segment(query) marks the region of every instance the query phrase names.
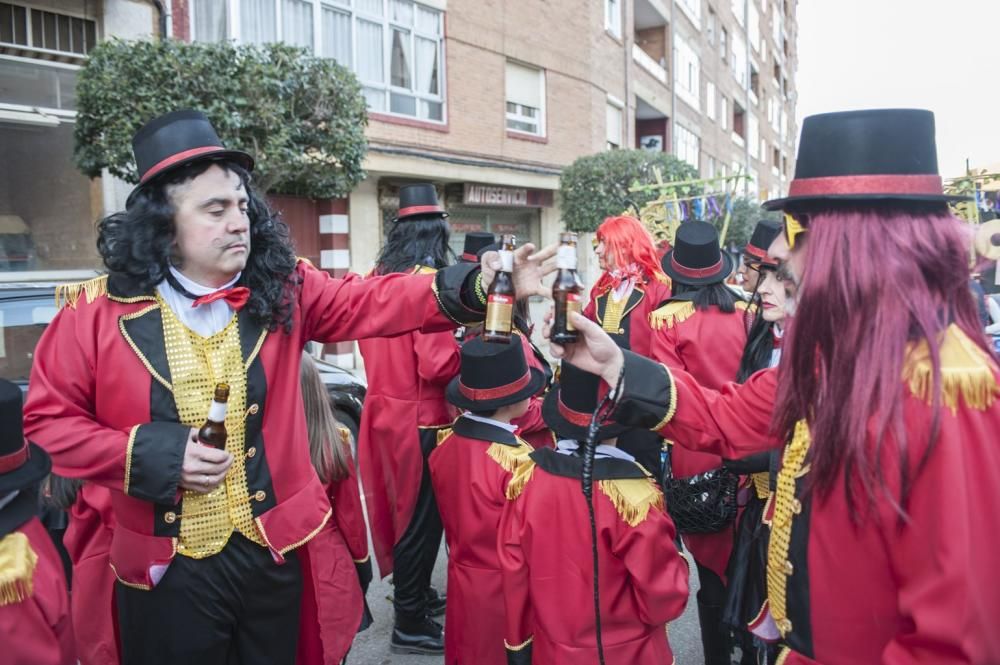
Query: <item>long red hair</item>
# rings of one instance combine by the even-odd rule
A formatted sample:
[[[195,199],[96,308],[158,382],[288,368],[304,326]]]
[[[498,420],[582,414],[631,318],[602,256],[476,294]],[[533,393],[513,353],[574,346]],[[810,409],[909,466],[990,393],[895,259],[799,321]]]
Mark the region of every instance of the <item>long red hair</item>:
[[[630,216],[616,216],[605,219],[596,231],[597,240],[604,243],[606,254],[617,268],[623,269],[634,263],[640,270],[646,283],[655,279],[668,284],[668,279],[662,270],[652,236],[639,220]],[[609,275],[605,271],[595,285],[595,289],[600,289],[610,281]]]
[[[808,420],[812,441],[807,487],[826,495],[842,477],[850,507],[856,508],[860,492],[869,507],[878,495],[889,500],[902,519],[906,517],[906,502],[912,482],[936,439],[941,401],[939,356],[936,339],[953,322],[983,349],[988,350],[969,288],[969,238],[966,226],[952,216],[944,205],[866,205],[809,210],[805,265],[799,286],[796,316],[789,328],[780,374],[774,429],[790,438],[798,420]],[[935,378],[934,415],[920,464],[899,463],[898,496],[887,488],[898,484],[885,476],[898,471],[882,468],[879,461],[889,445],[891,456],[907,461],[907,431],[903,416],[904,384],[901,377],[907,344],[927,339]]]

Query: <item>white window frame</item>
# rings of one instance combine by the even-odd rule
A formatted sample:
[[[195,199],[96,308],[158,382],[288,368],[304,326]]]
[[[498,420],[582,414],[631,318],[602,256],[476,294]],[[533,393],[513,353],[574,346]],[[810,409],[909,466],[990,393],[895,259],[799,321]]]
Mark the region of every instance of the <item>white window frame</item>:
[[[623,5],[621,0],[604,0],[604,22],[605,30],[617,38],[621,38],[622,34],[622,17]]]
[[[31,18],[31,9],[92,22],[95,26],[95,45],[103,40],[102,22],[93,15],[89,15],[76,9],[41,5],[17,0],[9,0],[5,3],[25,8],[27,12],[27,23],[26,28],[28,45],[24,45],[5,42],[1,43],[29,53],[52,54],[64,58],[71,58],[85,63],[87,55],[71,51],[67,51],[44,48],[31,45],[33,34],[33,24]],[[40,58],[26,58],[35,61],[44,61]],[[15,56],[8,56],[15,59],[22,59]]]
[[[729,99],[723,95],[719,99],[719,116],[720,128],[723,130],[728,130],[730,125],[729,110]]]
[[[674,68],[674,82],[677,95],[680,99],[697,111],[700,111],[700,60],[698,54],[683,37],[678,36],[675,41],[673,54]]]
[[[624,110],[624,103],[620,100],[609,94],[606,98],[606,149],[624,149],[627,138],[627,121]],[[610,128],[607,124],[607,111],[613,108],[617,110],[621,118],[619,136],[619,142],[615,145],[608,139],[607,135]]]
[[[676,0],[677,5],[695,26],[699,28],[701,27],[701,0]]]
[[[508,60],[504,65],[513,64],[523,68],[535,70],[538,74],[540,91],[539,95],[540,107],[536,109],[537,116],[533,117],[522,114],[521,110],[525,108],[532,108],[510,101],[505,86],[505,125],[507,131],[529,136],[546,137],[546,70],[513,60]],[[537,131],[531,132],[508,126],[511,121],[537,125]],[[512,112],[508,107],[511,103],[519,107],[517,111]]]
[[[700,172],[700,137],[695,133],[679,123],[675,123],[673,147],[675,156],[689,164]]]
[[[716,111],[717,103],[717,98],[718,94],[714,82],[706,80],[705,113],[708,118],[714,121],[717,119]]]
[[[382,25],[383,81],[364,80],[359,76],[362,87],[369,91],[382,92],[384,96],[383,108],[369,109],[371,113],[440,125],[448,124],[447,84],[444,21],[445,11],[434,5],[422,3],[415,0],[401,0],[413,5],[414,18],[418,7],[438,15],[437,33],[420,30],[415,18],[410,26],[393,21],[390,17],[391,0],[381,0],[382,10],[380,17],[358,10],[357,0],[300,0],[312,4],[312,51],[320,54],[323,50],[323,8],[329,8],[351,16],[351,62],[343,64],[357,74],[358,54],[357,25],[359,20]],[[393,86],[391,80],[392,31],[394,27],[408,32],[410,44],[409,54],[410,82],[416,81],[416,39],[421,38],[437,42],[438,81],[438,94],[432,94]],[[227,39],[241,42],[240,9],[240,0],[226,0],[228,34]],[[413,115],[391,111],[391,97],[392,93],[414,97],[417,114]],[[278,42],[283,39],[283,0],[275,0],[275,31]],[[441,120],[425,117],[421,114],[421,102],[441,105]],[[195,4],[202,0],[192,0],[189,10],[191,35],[192,40],[197,41],[197,30]]]

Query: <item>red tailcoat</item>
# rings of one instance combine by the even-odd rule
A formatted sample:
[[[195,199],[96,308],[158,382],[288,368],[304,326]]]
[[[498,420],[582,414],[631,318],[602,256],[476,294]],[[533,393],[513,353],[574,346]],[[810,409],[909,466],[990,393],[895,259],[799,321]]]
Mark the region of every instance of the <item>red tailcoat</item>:
[[[668,284],[655,280],[637,285],[630,295],[619,329],[607,331],[620,347],[649,357],[654,334],[649,321],[649,314],[671,297],[671,288]],[[587,318],[603,325],[611,289],[610,285],[600,288],[596,287],[591,291],[590,300],[583,313]]]
[[[784,528],[791,529],[788,559],[772,561],[787,579],[787,664],[818,662],[829,665],[936,663],[941,665],[1000,663],[1000,579],[993,573],[1000,544],[1000,485],[996,478],[1000,457],[996,434],[1000,429],[1000,382],[995,364],[967,340],[942,352],[943,394],[957,400],[955,408],[932,409],[927,395],[906,385],[903,418],[908,434],[906,459],[902,461],[889,441],[876,461],[885,472],[889,495],[899,498],[899,463],[925,466],[912,479],[906,522],[901,522],[884,494],[878,494],[871,512],[857,524],[848,506],[843,479],[834,481],[828,496],[806,494],[807,466],[795,485],[797,508]],[[735,459],[784,442],[769,435],[770,409],[776,394],[777,369],[759,371],[743,385],[729,384],[719,392],[703,389],[686,372],[673,372],[677,400],[671,403],[668,373],[633,356],[627,359],[625,389],[619,413],[628,424],[657,427],[675,405],[676,415],[658,430],[664,435]],[[929,451],[925,439],[936,416],[939,435]],[[931,375],[929,361],[913,374]],[[875,447],[872,427],[868,444]]]
[[[6,665],[74,665],[77,661],[66,579],[61,560],[48,533],[37,517],[33,517],[9,533],[7,537],[23,534],[37,557],[31,582],[32,592],[20,601],[6,602],[0,601],[0,661]],[[38,499],[33,494],[27,497],[34,503]]]
[[[461,417],[455,422],[453,432],[442,440],[429,459],[431,477],[449,548],[445,642],[445,665],[505,665],[506,659],[503,643],[505,625],[500,566],[497,557],[497,531],[506,501],[506,489],[517,467],[526,461],[532,447],[502,428]]]
[[[724,313],[713,307],[705,310],[694,310],[694,303],[677,300],[669,303],[652,315],[655,331],[650,358],[673,369],[681,369],[691,374],[703,387],[717,389],[736,378],[747,336],[744,321],[744,310],[738,307],[734,313]],[[727,528],[717,533],[683,535],[684,541],[696,561],[716,573],[724,583],[734,537],[732,529]],[[674,477],[684,478],[722,467],[722,458],[717,455],[694,451],[684,446],[674,445],[671,452],[671,466]]]
[[[393,571],[393,548],[411,521],[420,486],[424,463],[418,433],[418,429],[446,427],[454,420],[454,410],[445,399],[444,392],[449,381],[460,372],[460,348],[452,332],[428,334],[414,332],[396,337],[363,340],[358,344],[364,360],[368,386],[358,439],[358,455],[375,553],[380,574],[385,577]]]
[[[87,479],[110,488],[115,522],[110,560],[120,581],[139,588],[151,588],[174,556],[182,518],[178,480],[190,428],[178,422],[163,337],[160,308],[153,294],[139,291],[133,282],[114,273],[70,294],[72,305],[61,309],[37,345],[25,412],[25,434],[51,453],[54,473]],[[476,313],[463,307],[461,294],[471,270],[461,265],[434,275],[394,275],[366,280],[353,276],[337,280],[301,261],[295,270],[301,281],[295,292],[291,332],[267,330],[252,320],[246,307],[238,313],[240,336],[247,370],[246,473],[255,522],[277,561],[322,533],[332,514],[329,498],[310,461],[305,420],[300,394],[298,360],[306,341],[332,342],[376,335],[403,335],[420,328],[427,332],[450,329],[460,318],[475,320]]]
[[[78,657],[82,665],[112,665],[119,662],[119,641],[115,616],[114,587],[115,576],[110,564],[110,553],[114,530],[114,520],[111,492],[108,488],[86,482],[81,488],[71,509],[69,522],[63,541],[72,562],[72,591],[70,599]]]
[[[524,465],[511,484],[512,492],[529,469],[530,475],[519,495],[505,507],[499,530],[498,554],[503,573],[503,590],[507,621],[505,641],[511,651],[531,643],[532,662],[542,665],[578,665],[597,661],[593,589],[592,546],[586,502],[580,488],[581,459],[543,447],[530,455],[535,465]],[[676,530],[662,506],[662,494],[638,464],[616,459],[595,459],[593,498],[598,538],[599,578],[603,647],[608,665],[661,665],[673,662],[664,624],[681,615],[688,597],[688,567],[673,543]]]

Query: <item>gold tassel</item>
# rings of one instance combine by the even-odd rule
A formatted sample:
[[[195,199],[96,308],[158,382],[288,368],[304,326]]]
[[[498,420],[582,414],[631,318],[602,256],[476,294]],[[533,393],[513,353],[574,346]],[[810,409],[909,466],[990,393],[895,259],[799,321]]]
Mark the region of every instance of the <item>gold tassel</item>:
[[[635,527],[646,519],[649,509],[654,507],[662,511],[664,507],[663,495],[650,479],[616,479],[599,481],[599,486],[602,492],[609,498],[624,521],[631,527]]]
[[[33,577],[37,561],[37,556],[31,546],[26,534],[16,531],[9,534],[0,541],[0,606],[18,603],[30,597],[33,592]]]
[[[87,303],[91,303],[97,298],[107,294],[107,275],[103,275],[83,282],[57,285],[55,291],[55,300],[57,309],[66,306],[73,308],[77,306],[80,296],[84,295]]]
[[[437,431],[436,446],[440,446],[454,431],[450,428],[445,428]]]
[[[942,404],[954,411],[959,407],[959,396],[967,407],[984,411],[991,406],[1000,392],[996,376],[997,368],[988,354],[979,347],[956,325],[952,324],[946,330],[939,350]],[[927,343],[924,341],[911,349],[904,364],[903,377],[913,395],[931,404],[934,394],[933,368]]]
[[[514,500],[519,497],[527,483],[531,478],[536,465],[529,457],[525,457],[524,462],[515,470],[512,478],[509,482],[506,491],[506,496],[508,500]]]
[[[696,312],[694,303],[687,301],[672,301],[652,312],[649,317],[651,326],[656,330],[661,330],[664,328],[671,328],[676,324],[684,321],[692,316]]]

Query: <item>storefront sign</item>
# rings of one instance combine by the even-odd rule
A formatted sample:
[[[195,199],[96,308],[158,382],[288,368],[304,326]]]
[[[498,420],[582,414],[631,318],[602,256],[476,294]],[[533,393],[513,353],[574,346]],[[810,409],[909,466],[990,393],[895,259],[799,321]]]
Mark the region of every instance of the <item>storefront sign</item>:
[[[466,183],[464,187],[463,200],[464,205],[481,206],[526,207],[551,207],[553,202],[552,192],[547,190],[540,190]]]

